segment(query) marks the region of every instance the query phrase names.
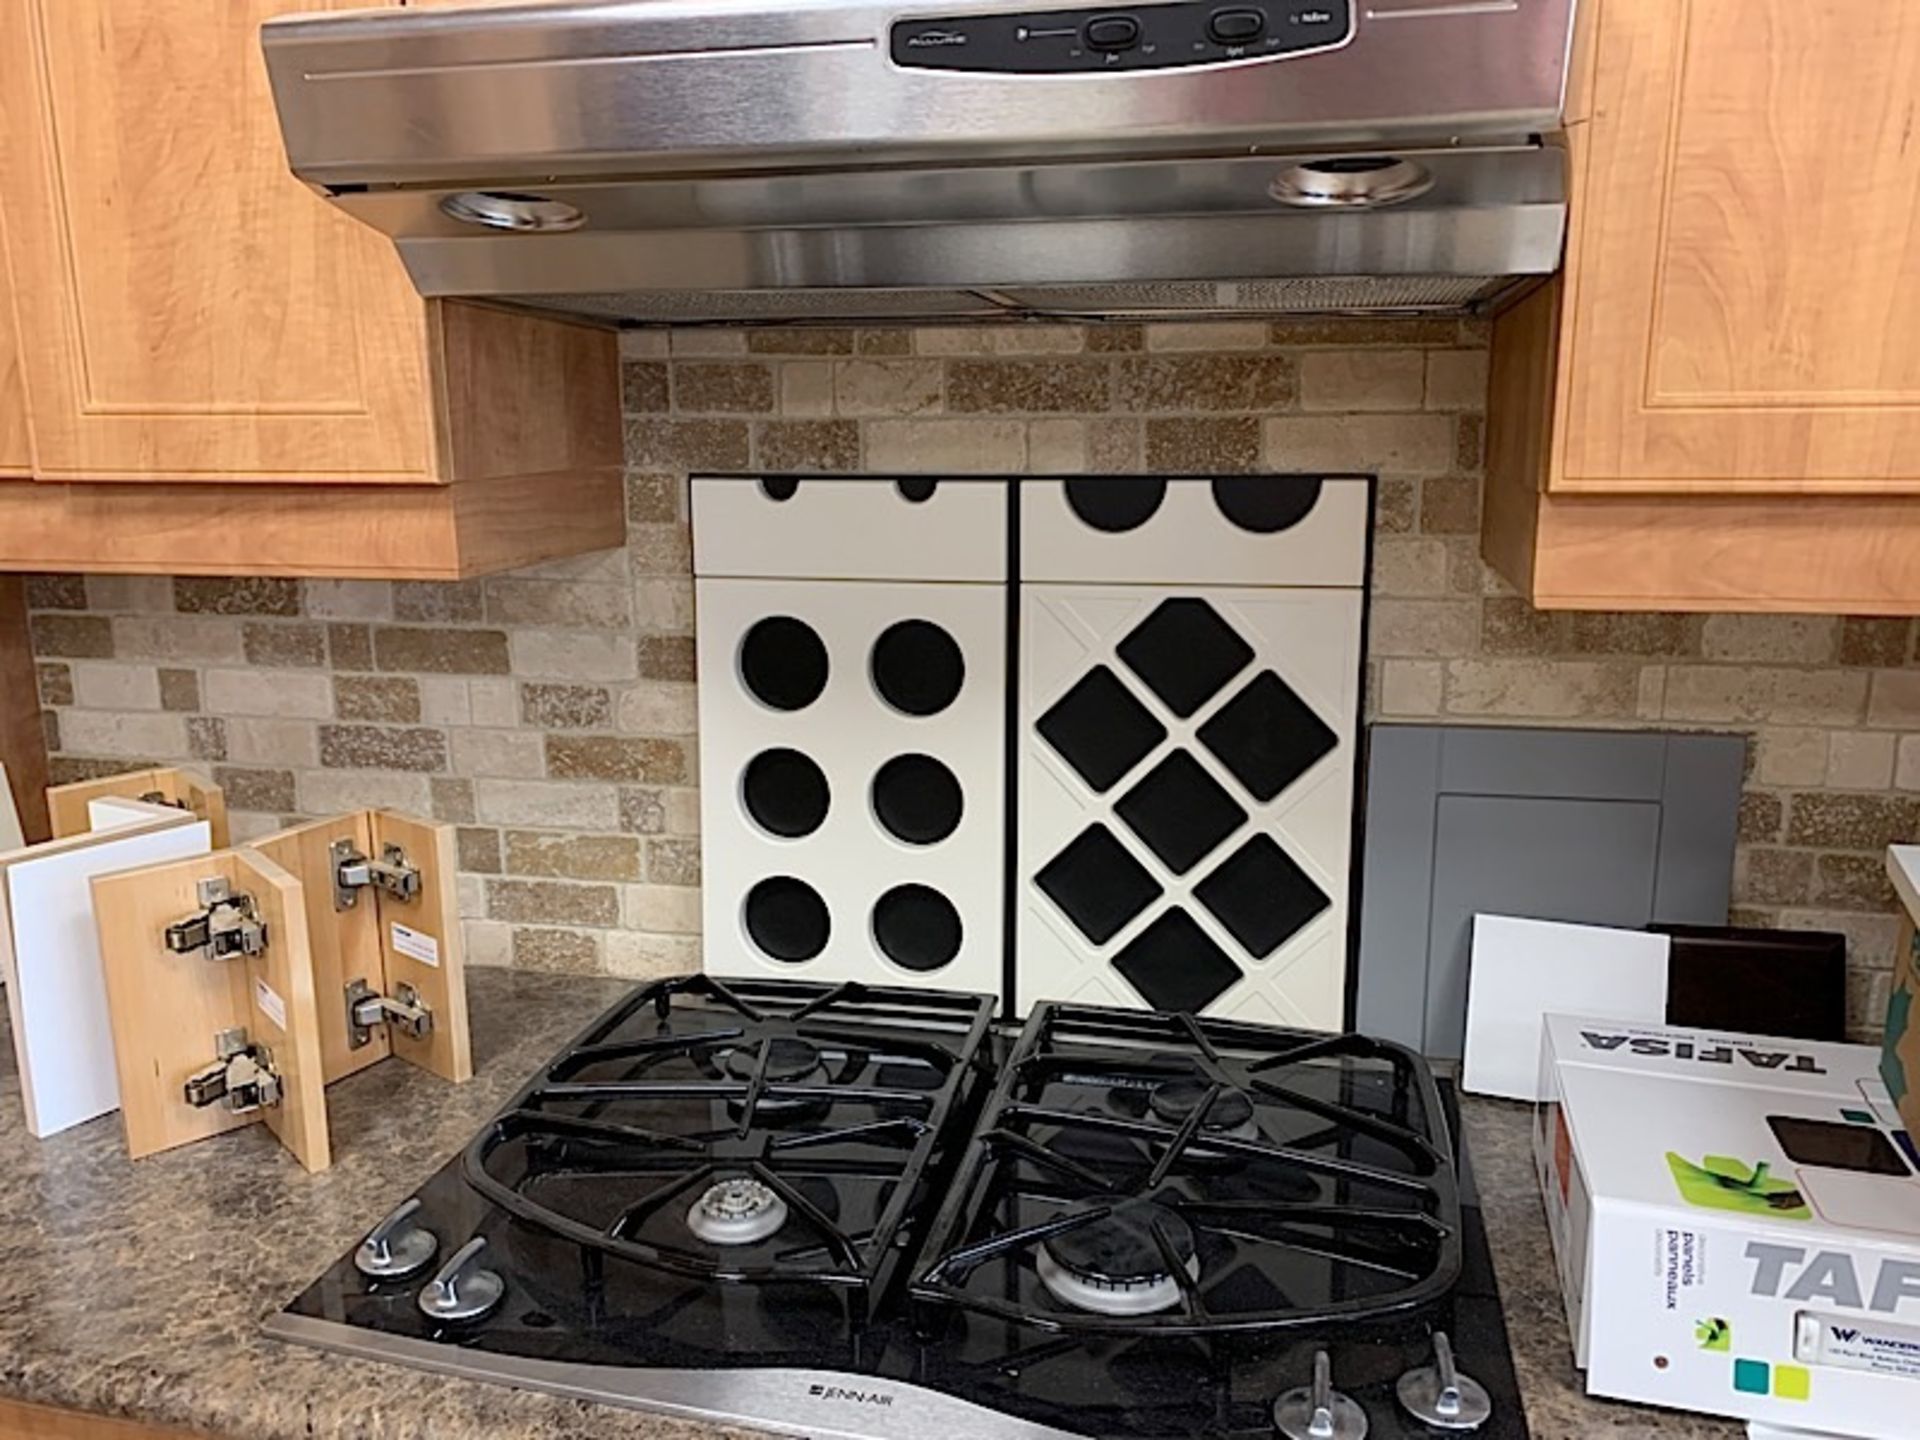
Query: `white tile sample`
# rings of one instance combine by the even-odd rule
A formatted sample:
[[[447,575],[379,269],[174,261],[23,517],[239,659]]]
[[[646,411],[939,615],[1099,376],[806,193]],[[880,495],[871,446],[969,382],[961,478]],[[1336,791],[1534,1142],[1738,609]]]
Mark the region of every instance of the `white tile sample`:
[[[1533,1101],[1540,1099],[1542,1019],[1553,1013],[1658,1023],[1665,1019],[1670,938],[1648,932],[1479,913],[1473,921],[1462,1088],[1471,1093]]]

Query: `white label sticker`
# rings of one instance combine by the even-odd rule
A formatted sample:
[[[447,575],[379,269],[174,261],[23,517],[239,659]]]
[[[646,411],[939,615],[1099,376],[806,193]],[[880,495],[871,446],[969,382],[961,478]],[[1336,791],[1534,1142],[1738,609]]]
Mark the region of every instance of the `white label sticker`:
[[[255,1004],[283,1033],[287,1027],[287,1017],[285,1001],[263,978],[256,978],[254,984]]]
[[[438,967],[440,963],[437,938],[394,921],[391,925],[392,946],[396,951],[429,966]]]
[[[1823,1365],[1908,1378],[1920,1377],[1920,1328],[1822,1312],[1800,1311],[1795,1316],[1795,1358],[1805,1364]]]

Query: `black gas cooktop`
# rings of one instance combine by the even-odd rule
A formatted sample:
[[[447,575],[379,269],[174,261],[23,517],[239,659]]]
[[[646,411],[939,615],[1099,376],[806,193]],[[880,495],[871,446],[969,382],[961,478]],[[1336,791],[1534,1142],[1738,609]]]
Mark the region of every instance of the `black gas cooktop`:
[[[1463,1181],[1444,1097],[1419,1057],[1386,1042],[1171,1015],[1046,1003],[1019,1028],[994,1026],[989,997],[926,990],[689,976],[639,988],[580,1035],[409,1202],[267,1324],[280,1337],[474,1378],[811,1436],[893,1437],[1402,1437],[1452,1433],[1526,1437],[1485,1237]]]

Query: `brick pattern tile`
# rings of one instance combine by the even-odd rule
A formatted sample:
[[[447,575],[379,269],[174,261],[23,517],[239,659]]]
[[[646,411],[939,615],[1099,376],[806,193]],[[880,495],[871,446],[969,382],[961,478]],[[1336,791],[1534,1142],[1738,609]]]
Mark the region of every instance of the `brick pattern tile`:
[[[1299,321],[632,332],[622,336],[629,540],[626,551],[566,560],[522,574],[456,583],[91,576],[31,576],[27,596],[57,780],[88,778],[145,763],[198,762],[225,785],[242,834],[358,803],[398,804],[456,824],[470,949],[475,962],[648,977],[699,964],[699,809],[692,744],[696,708],[687,475],[750,469],[902,473],[1375,470],[1380,474],[1368,710],[1399,720],[1707,729],[1749,736],[1749,767],[1740,814],[1736,920],[1841,930],[1852,942],[1851,1018],[1864,1034],[1876,1027],[1897,927],[1878,852],[1889,839],[1920,839],[1920,622],[1903,618],[1535,612],[1478,561],[1487,364],[1485,325],[1446,319],[1331,318]]]

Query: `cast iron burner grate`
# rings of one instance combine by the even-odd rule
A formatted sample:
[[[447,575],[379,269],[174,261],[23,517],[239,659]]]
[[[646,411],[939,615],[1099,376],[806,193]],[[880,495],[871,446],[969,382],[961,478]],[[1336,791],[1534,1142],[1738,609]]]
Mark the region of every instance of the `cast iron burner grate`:
[[[1459,1200],[1447,1122],[1431,1073],[1412,1051],[1364,1036],[1315,1034],[1219,1020],[1047,1003],[1031,1015],[985,1108],[957,1180],[927,1239],[928,1262],[910,1287],[915,1300],[1060,1334],[1189,1336],[1293,1330],[1396,1316],[1445,1297],[1462,1268]]]
[[[918,989],[776,980],[723,980],[696,974],[643,988],[598,1021],[531,1081],[473,1141],[461,1160],[465,1182],[520,1222],[583,1247],[591,1262],[607,1256],[678,1276],[725,1284],[777,1282],[839,1286],[861,1310],[878,1294],[909,1239],[910,1217],[925,1204],[929,1166],[972,1069],[982,1065],[994,1002],[987,997]],[[726,1219],[745,1202],[779,1225],[703,1223],[697,1210],[708,1199],[720,1207],[705,1218]]]

